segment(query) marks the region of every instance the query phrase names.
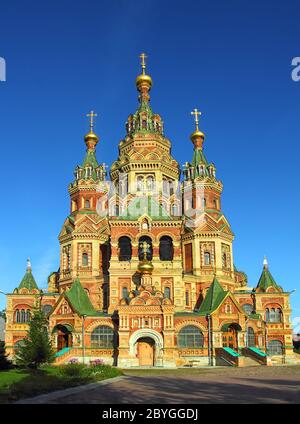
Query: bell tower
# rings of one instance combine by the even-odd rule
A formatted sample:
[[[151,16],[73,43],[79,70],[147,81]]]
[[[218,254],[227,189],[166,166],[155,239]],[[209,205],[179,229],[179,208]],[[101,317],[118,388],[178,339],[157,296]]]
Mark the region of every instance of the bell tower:
[[[235,285],[235,276],[233,264],[232,243],[234,237],[229,224],[221,209],[221,196],[224,184],[216,178],[216,168],[214,164],[207,161],[203,149],[205,135],[199,128],[199,117],[202,113],[195,109],[191,112],[195,120],[195,129],[190,138],[194,147],[192,161],[185,163],[183,171],[182,193],[183,197],[183,205],[185,220],[185,229],[182,239],[183,261],[186,286],[186,299],[189,299],[191,309],[196,306],[198,301],[205,295],[215,275],[225,289],[234,291]]]
[[[70,203],[70,213],[65,221],[59,236],[60,246],[60,270],[58,286],[60,292],[70,288],[73,281],[78,277],[80,281],[90,298],[96,310],[101,310],[107,308],[109,253],[109,233],[107,217],[105,209],[107,201],[106,196],[107,192],[105,164],[99,164],[96,157],[96,148],[99,138],[94,131],[96,113],[92,111],[86,115],[89,119],[89,132],[85,135],[86,153],[82,165],[77,165],[74,172],[75,180],[69,185]]]

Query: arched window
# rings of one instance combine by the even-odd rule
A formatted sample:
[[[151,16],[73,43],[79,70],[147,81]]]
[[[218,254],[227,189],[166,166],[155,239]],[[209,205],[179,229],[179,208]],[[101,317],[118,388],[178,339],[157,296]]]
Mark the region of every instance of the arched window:
[[[162,190],[164,195],[168,195],[169,193],[169,184],[168,180],[164,178],[162,184]]]
[[[161,261],[171,261],[173,260],[174,252],[173,241],[171,237],[167,236],[163,236],[160,238],[159,251],[159,256]]]
[[[125,236],[121,236],[118,242],[119,252],[119,261],[130,261],[132,257],[132,247],[130,238]]]
[[[186,289],[185,294],[186,306],[189,306],[189,291],[187,290]]]
[[[96,348],[114,348],[115,346],[115,339],[116,339],[114,330],[111,327],[107,326],[98,326],[92,331],[91,338],[91,347]]]
[[[276,313],[275,308],[271,308],[270,311],[270,322],[276,322]]]
[[[83,253],[82,256],[82,266],[88,266],[89,262],[88,264],[88,255],[87,253]]]
[[[31,318],[31,314],[29,308],[26,312],[25,316],[25,320],[28,324],[30,322]]]
[[[222,265],[223,269],[226,269],[227,267],[227,260],[226,253],[223,253],[222,256]]]
[[[210,252],[204,252],[204,264],[208,266],[209,265],[211,265],[211,257]]]
[[[275,355],[282,355],[283,353],[283,345],[281,341],[277,340],[271,340],[268,345],[268,352],[270,356]]]
[[[171,291],[170,287],[165,287],[164,290],[164,297],[168,299],[172,298],[171,297]]]
[[[85,208],[90,208],[90,200],[89,199],[85,199]]]
[[[26,315],[25,311],[23,308],[21,311],[21,318],[20,322],[23,323],[25,323]]]
[[[265,312],[266,322],[270,322],[270,313],[269,308],[266,308]]]
[[[17,309],[15,312],[15,321],[16,323],[20,323],[21,318],[20,313],[21,312]]]
[[[183,348],[187,347],[190,348],[202,348],[204,344],[204,337],[202,332],[198,327],[191,325],[184,327],[180,330],[178,334],[177,341],[178,347]]]
[[[176,204],[172,204],[172,208],[171,206],[172,212],[172,216],[178,216],[178,209]]]
[[[146,260],[152,260],[153,253],[152,242],[151,238],[147,236],[142,236],[139,240],[138,254],[139,260],[143,260],[144,258],[143,248],[143,244],[145,241],[148,245],[146,258],[148,259]]]
[[[50,313],[52,309],[52,305],[46,304],[42,306],[42,311],[45,316],[46,316]]]
[[[127,287],[123,287],[122,290],[122,298],[127,298],[128,296],[128,288]]]
[[[144,189],[144,177],[142,176],[138,176],[137,179],[137,191],[143,191]]]
[[[281,308],[277,308],[275,312],[276,316],[276,322],[282,322],[282,312]]]
[[[147,188],[148,190],[152,190],[154,187],[154,178],[152,176],[148,176],[150,177],[147,177]]]
[[[255,347],[255,336],[254,329],[252,327],[248,327],[247,336],[247,341],[248,347]]]
[[[251,304],[247,304],[249,303],[245,304],[242,306],[242,310],[243,309],[245,313],[249,315],[253,313],[253,305]]]

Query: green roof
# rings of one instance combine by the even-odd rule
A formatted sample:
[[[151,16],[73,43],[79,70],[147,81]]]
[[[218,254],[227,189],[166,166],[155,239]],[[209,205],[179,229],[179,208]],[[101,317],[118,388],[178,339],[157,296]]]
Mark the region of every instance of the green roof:
[[[92,304],[87,294],[83,288],[80,282],[79,278],[76,278],[73,283],[70,289],[65,292],[65,296],[70,303],[74,310],[80,315],[96,315],[97,313]]]
[[[23,288],[25,288],[31,291],[34,290],[39,290],[36,282],[32,273],[31,268],[27,268],[26,272],[21,282],[18,287],[19,290]]]
[[[97,162],[96,156],[94,151],[91,151],[87,150],[82,166],[82,167],[86,167],[84,166],[89,165],[93,167],[93,169],[95,169],[99,167],[98,160]]]
[[[137,196],[131,200],[127,208],[118,218],[119,219],[131,220],[135,220],[139,218],[144,215],[146,215],[156,220],[171,220],[172,218],[166,211],[164,207],[157,202],[152,196],[149,195],[145,196],[140,196],[142,197]]]
[[[195,147],[191,165],[196,168],[197,165],[204,164],[205,164],[207,167],[208,163],[206,159],[202,149],[196,148]],[[198,172],[197,169],[195,169],[195,172],[198,176]]]
[[[202,302],[198,311],[200,315],[205,315],[211,313],[217,309],[217,308],[221,303],[224,299],[227,294],[227,292],[223,289],[221,285],[218,281],[216,277],[214,277],[214,279],[211,285],[208,290],[203,302]]]
[[[259,289],[264,292],[270,287],[273,287],[275,290],[280,291],[281,291],[281,287],[277,285],[267,266],[264,266],[263,270],[258,283],[256,289]]]

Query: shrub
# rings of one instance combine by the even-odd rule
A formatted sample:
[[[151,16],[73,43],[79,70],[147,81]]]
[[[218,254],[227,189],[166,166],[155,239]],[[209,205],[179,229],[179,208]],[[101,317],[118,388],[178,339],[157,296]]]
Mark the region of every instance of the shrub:
[[[11,368],[12,366],[12,365],[11,361],[9,361],[5,351],[5,343],[2,341],[0,341],[0,370],[6,370]]]
[[[59,375],[63,377],[74,378],[80,378],[85,377],[88,375],[87,368],[85,365],[77,362],[71,362],[65,365],[61,365],[59,368]]]
[[[23,366],[31,368],[37,368],[43,364],[53,362],[54,356],[52,348],[50,339],[47,328],[48,323],[43,313],[37,310],[34,314],[30,322],[29,329],[27,333],[27,337],[23,341],[22,345],[17,348],[15,355],[17,365]]]

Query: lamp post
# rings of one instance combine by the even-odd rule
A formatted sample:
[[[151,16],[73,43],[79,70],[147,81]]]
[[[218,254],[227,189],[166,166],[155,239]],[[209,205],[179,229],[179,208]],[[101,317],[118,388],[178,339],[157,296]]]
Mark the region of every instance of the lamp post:
[[[82,315],[82,359],[84,365],[85,362],[85,327],[84,327],[86,315]]]

